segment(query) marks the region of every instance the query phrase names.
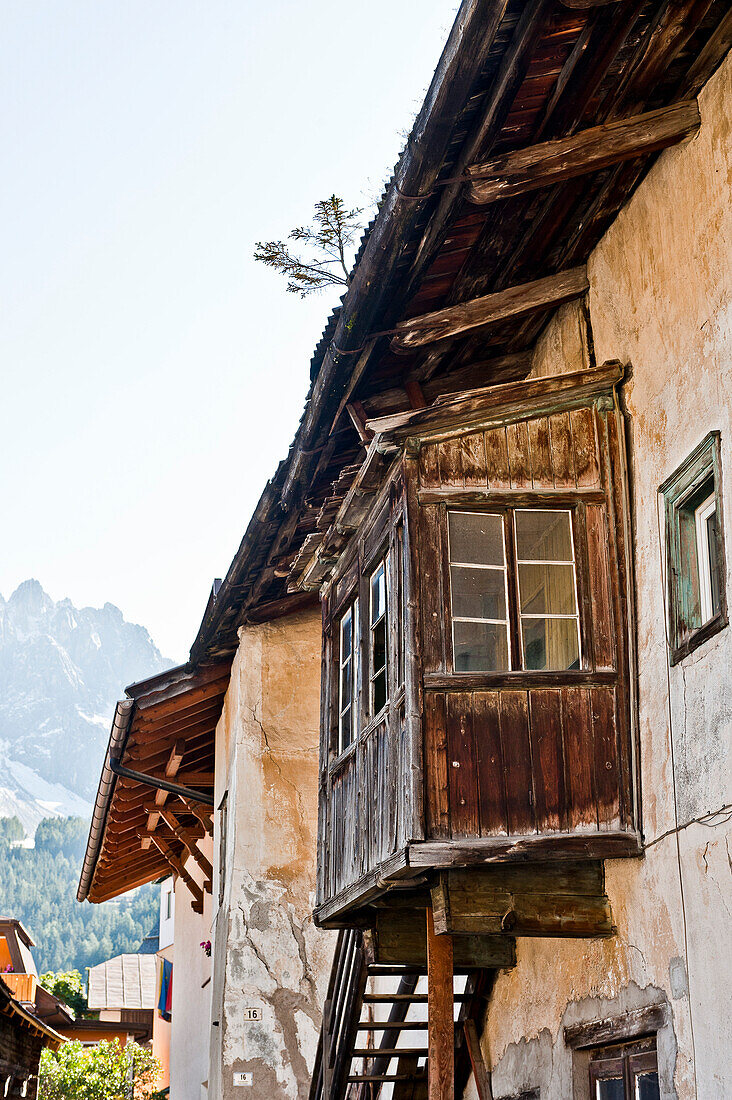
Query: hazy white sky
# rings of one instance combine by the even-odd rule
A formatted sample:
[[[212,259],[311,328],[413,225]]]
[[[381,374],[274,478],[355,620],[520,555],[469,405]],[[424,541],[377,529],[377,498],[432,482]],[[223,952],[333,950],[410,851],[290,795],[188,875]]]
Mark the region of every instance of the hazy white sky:
[[[128,619],[145,624],[166,655],[184,661],[200,621],[212,580],[226,570],[261,490],[290,444],[307,390],[309,360],[337,294],[304,301],[285,293],[283,280],[250,259],[256,239],[280,237],[309,218],[314,202],[336,190],[351,204],[366,205],[381,191],[423,97],[458,6],[456,0],[310,0],[0,0],[3,28],[0,44],[1,147],[0,276],[1,463],[0,468],[0,592],[6,597],[26,577],[36,577],[54,599],[68,596],[78,605],[116,603]]]

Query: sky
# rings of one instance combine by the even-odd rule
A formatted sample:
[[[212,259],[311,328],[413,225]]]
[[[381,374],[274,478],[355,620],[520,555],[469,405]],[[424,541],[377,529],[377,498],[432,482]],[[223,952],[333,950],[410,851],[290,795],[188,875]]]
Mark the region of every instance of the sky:
[[[21,581],[34,576],[54,599],[68,597],[79,607],[114,602],[129,620],[145,625],[165,655],[183,662],[199,626],[213,578],[225,575],[257,500],[294,435],[307,392],[310,358],[338,294],[332,291],[304,300],[286,293],[284,279],[251,258],[257,240],[284,238],[292,227],[309,221],[315,202],[334,192],[367,212],[388,178],[432,76],[459,4],[443,0],[370,0],[366,2],[272,0],[0,0],[4,33],[0,41],[0,141],[4,156],[0,182],[0,592],[6,599]]]

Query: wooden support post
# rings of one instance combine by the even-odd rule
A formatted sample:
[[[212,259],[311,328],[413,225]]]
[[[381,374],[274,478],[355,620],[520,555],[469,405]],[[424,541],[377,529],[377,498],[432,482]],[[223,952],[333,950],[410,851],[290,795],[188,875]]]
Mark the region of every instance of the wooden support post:
[[[452,937],[448,935],[438,936],[435,932],[432,909],[426,909],[427,928],[428,1030],[428,1100],[454,1100],[454,1053],[455,1045],[453,975],[453,950]]]

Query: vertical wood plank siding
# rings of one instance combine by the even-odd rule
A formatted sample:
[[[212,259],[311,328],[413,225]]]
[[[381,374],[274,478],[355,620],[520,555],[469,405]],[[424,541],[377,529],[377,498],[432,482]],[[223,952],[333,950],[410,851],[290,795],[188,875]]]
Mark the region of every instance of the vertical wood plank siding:
[[[634,827],[631,761],[625,490],[622,481],[622,417],[606,398],[481,430],[474,427],[445,440],[426,439],[405,454],[350,545],[324,597],[322,715],[318,903],[322,904],[375,870],[412,841],[577,833]],[[551,507],[552,492],[571,510],[577,569],[582,652],[582,669],[553,674],[509,672],[493,683],[490,676],[453,674],[446,493],[459,492],[461,507],[486,508],[486,493],[503,491],[502,509],[509,489],[520,493],[521,507]],[[358,593],[362,631],[358,740],[337,759],[339,615]],[[370,573],[387,547],[392,555],[389,578],[389,704],[376,720],[369,715],[368,623]],[[518,612],[511,606],[510,623],[514,670],[520,649]],[[443,490],[420,502],[420,490]],[[509,585],[517,583],[509,556]],[[403,674],[397,659],[404,644]]]
[[[447,684],[452,662],[444,532],[446,503],[423,503],[419,518],[421,603],[424,688],[424,761],[427,835],[438,839],[615,829],[632,826],[627,634],[626,559],[620,455],[622,422],[616,411],[596,404],[551,413],[445,441],[421,443],[418,466],[419,489],[521,490],[524,506],[547,507],[546,491],[598,491],[605,502],[577,500],[573,520],[578,579],[584,674],[602,674],[599,682],[580,682],[572,670],[554,676],[551,686],[536,686],[537,673],[522,690],[522,672],[511,674],[512,684],[465,690],[458,675]],[[439,687],[430,684],[430,675],[441,677]],[[490,507],[478,497],[476,507]]]

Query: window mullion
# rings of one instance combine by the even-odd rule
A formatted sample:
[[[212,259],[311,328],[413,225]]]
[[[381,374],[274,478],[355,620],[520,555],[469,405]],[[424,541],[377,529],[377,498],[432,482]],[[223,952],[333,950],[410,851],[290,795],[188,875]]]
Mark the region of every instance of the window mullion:
[[[510,664],[511,669],[518,670],[522,668],[521,649],[521,630],[520,626],[518,576],[515,534],[514,509],[508,509],[504,516],[504,540],[506,571],[506,584],[509,624],[510,648],[511,659]]]

